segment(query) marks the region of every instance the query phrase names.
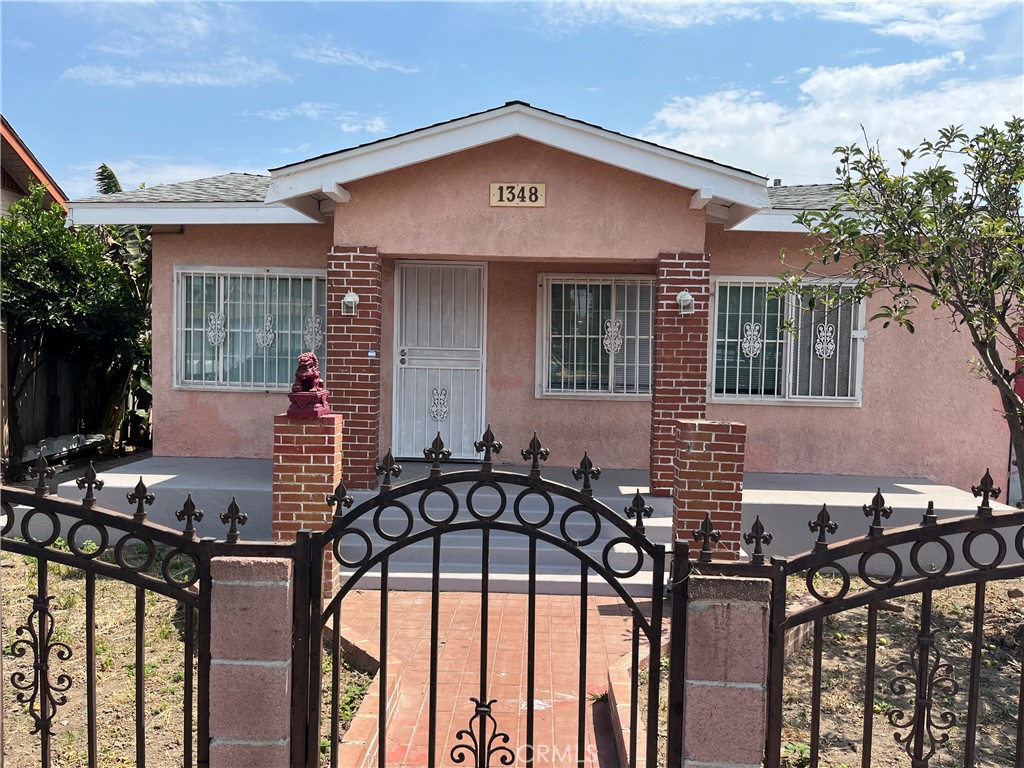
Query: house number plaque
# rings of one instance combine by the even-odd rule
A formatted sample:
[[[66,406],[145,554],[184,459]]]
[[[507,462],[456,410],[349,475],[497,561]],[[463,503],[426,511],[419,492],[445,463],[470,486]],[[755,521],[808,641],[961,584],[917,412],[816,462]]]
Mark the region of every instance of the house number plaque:
[[[502,182],[504,183],[490,183],[490,207],[545,207],[545,183]]]

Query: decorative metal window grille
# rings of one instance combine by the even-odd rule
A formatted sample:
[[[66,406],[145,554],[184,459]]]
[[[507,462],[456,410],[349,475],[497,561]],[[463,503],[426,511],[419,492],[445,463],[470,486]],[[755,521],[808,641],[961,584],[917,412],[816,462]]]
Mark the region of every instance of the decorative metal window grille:
[[[304,351],[314,351],[324,366],[324,333],[310,334],[309,329],[323,329],[325,319],[326,281],[322,273],[310,271],[239,270],[229,272],[215,269],[177,270],[175,286],[177,311],[175,321],[176,348],[175,383],[180,386],[248,390],[286,390],[292,385],[297,356]]]
[[[713,394],[722,399],[770,400],[857,400],[860,395],[860,366],[861,342],[866,335],[861,305],[851,301],[838,301],[827,307],[819,303],[814,307],[796,297],[776,298],[770,292],[778,281],[766,280],[721,281],[717,282]]]
[[[654,281],[648,278],[623,277],[566,278],[562,276],[549,276],[543,282],[544,321],[542,388],[543,394],[623,394],[642,395],[651,393],[654,299]]]

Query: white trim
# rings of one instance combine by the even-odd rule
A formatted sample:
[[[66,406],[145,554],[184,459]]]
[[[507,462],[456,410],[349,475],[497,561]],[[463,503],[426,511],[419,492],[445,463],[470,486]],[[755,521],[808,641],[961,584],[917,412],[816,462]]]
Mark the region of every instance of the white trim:
[[[857,312],[857,328],[850,333],[852,343],[856,351],[855,376],[854,384],[856,395],[852,397],[815,397],[789,394],[793,343],[791,337],[787,339],[783,349],[783,383],[786,394],[779,396],[734,396],[715,393],[717,334],[718,287],[720,283],[733,284],[751,283],[764,285],[781,284],[781,280],[777,277],[760,275],[721,275],[711,278],[711,298],[709,316],[709,335],[707,391],[707,402],[716,405],[810,406],[819,407],[861,407],[863,394],[863,378],[865,342],[868,335],[866,321],[866,301],[860,300]],[[849,280],[825,277],[806,280],[807,283],[819,283],[850,284]],[[785,310],[787,321],[792,307],[787,304]]]
[[[518,136],[646,176],[690,189],[713,187],[718,201],[731,205],[729,219],[733,226],[754,213],[769,206],[765,177],[725,166],[539,110],[523,104],[511,104],[501,108],[436,126],[271,171],[271,180],[266,203],[288,203],[294,199],[320,193],[331,184],[342,185],[512,137]]]
[[[277,394],[291,392],[290,382],[272,387],[254,387],[250,385],[229,385],[225,384],[203,385],[187,382],[182,384],[180,374],[178,314],[183,311],[184,298],[179,291],[180,279],[181,275],[199,273],[219,275],[276,275],[290,277],[306,277],[321,278],[325,284],[325,296],[327,285],[327,271],[313,268],[265,267],[247,267],[209,266],[186,264],[174,264],[172,270],[172,370],[171,389],[178,391],[228,392],[264,394]],[[327,360],[326,353],[320,361],[326,373]],[[325,300],[324,312],[327,309]]]
[[[69,205],[67,221],[74,225],[131,224],[147,225],[226,224],[308,224],[323,223],[323,217],[316,218],[284,205],[268,205],[257,203],[141,203],[126,204],[104,203],[77,203]]]
[[[793,219],[804,210],[790,209],[781,209],[779,210],[763,210],[755,213],[744,220],[729,228],[733,231],[768,232],[809,234],[807,227],[798,223]]]
[[[535,399],[552,400],[589,400],[627,402],[651,402],[655,385],[654,358],[654,338],[657,319],[657,276],[649,273],[553,273],[537,273],[535,364]],[[650,383],[651,393],[618,393],[607,391],[573,391],[547,392],[550,328],[550,308],[547,301],[549,285],[552,281],[564,282],[589,281],[613,284],[617,281],[646,282],[652,286]]]

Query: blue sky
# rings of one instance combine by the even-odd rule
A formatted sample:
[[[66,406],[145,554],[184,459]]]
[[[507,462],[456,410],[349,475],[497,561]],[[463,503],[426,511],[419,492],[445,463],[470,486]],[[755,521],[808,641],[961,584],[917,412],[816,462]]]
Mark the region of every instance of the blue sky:
[[[952,122],[972,128],[1024,113],[1024,2],[813,2],[791,3],[692,2],[372,3],[10,2],[0,2],[2,69],[0,109],[36,155],[72,198],[91,194],[93,170],[103,161],[114,167],[126,189],[234,171],[263,172],[273,167],[518,100],[794,184],[828,182],[834,177],[833,147],[862,139],[860,125],[885,151],[912,145]]]

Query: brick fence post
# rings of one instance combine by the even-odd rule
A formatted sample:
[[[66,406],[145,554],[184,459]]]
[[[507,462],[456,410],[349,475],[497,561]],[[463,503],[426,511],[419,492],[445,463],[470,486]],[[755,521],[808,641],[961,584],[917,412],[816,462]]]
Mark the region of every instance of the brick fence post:
[[[289,764],[291,716],[292,608],[292,563],[290,559],[220,557],[211,561],[212,576],[210,629],[211,657],[209,692],[210,696],[210,768],[278,768]]]
[[[298,531],[304,529],[316,532],[326,530],[333,522],[333,514],[326,500],[342,480],[343,418],[333,413],[313,418],[297,418],[286,413],[274,417],[274,452],[272,498],[272,536],[275,541],[294,541]],[[338,585],[338,565],[333,557],[324,557],[324,594],[333,594]]]
[[[381,419],[381,356],[383,309],[383,280],[381,259],[375,246],[335,246],[328,257],[327,288],[327,348],[326,387],[333,392],[332,408],[343,416],[346,426],[345,477],[350,489],[372,489],[376,484],[375,464],[379,456],[379,434]],[[360,297],[355,315],[343,315],[342,299],[350,290]]]
[[[668,496],[672,490],[675,447],[675,422],[679,419],[703,419],[706,414],[708,363],[707,355],[710,289],[710,263],[708,254],[678,253],[663,253],[658,255],[654,333],[654,359],[651,412],[651,491],[653,495]],[[692,296],[694,312],[681,315],[677,295],[685,290]]]
[[[683,756],[682,767],[721,768],[750,768],[763,765],[766,737],[771,581],[766,579],[702,576],[691,574],[688,589],[686,654],[684,698]]]
[[[710,512],[715,529],[721,532],[721,540],[712,546],[717,559],[738,559],[740,546],[742,495],[746,425],[734,422],[716,422],[700,420],[681,420],[676,422],[675,445],[675,487],[673,497],[673,519],[674,539],[693,541],[692,533]]]

